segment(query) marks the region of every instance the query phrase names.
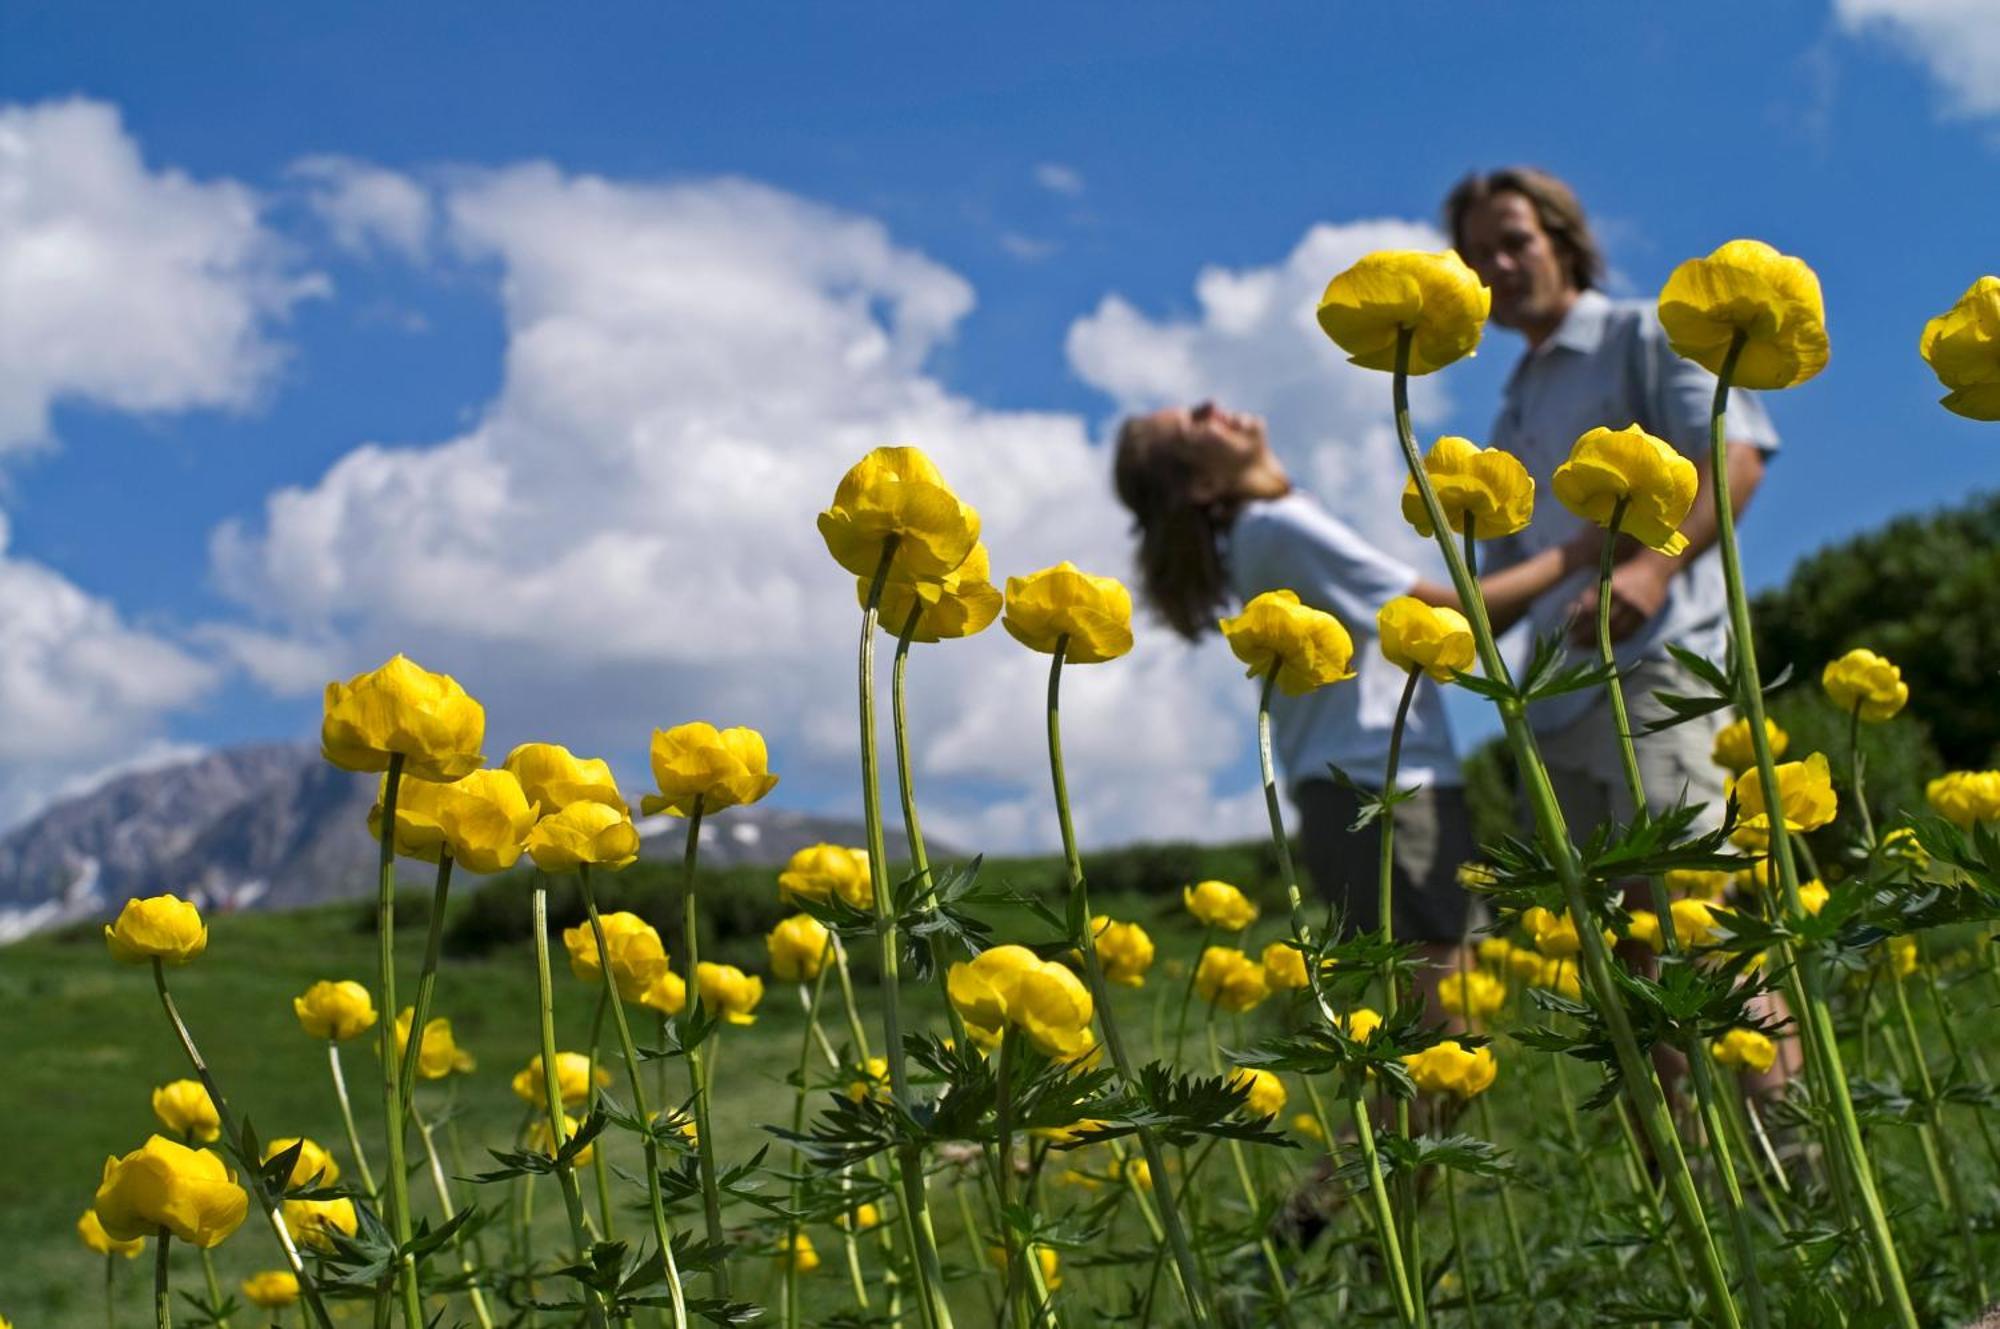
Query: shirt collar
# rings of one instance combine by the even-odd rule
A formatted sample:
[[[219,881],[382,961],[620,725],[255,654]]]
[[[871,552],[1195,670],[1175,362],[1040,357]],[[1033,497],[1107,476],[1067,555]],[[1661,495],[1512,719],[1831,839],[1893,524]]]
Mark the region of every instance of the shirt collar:
[[[1606,318],[1611,306],[1610,300],[1600,291],[1589,289],[1579,293],[1558,328],[1545,345],[1590,354],[1598,350],[1604,337]]]

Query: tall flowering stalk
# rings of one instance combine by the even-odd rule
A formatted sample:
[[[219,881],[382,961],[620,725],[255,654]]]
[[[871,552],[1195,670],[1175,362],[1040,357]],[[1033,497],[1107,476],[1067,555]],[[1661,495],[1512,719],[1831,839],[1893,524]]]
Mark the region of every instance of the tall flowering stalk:
[[[353,980],[321,980],[293,1000],[293,1008],[304,1032],[310,1037],[326,1041],[330,1073],[346,1136],[366,1193],[373,1201],[379,1191],[356,1128],[339,1050],[340,1043],[352,1039],[374,1026],[379,1017],[367,988]]]
[[[1331,282],[1318,310],[1322,327],[1361,366],[1391,371],[1395,424],[1410,476],[1473,628],[1481,664],[1490,679],[1511,687],[1512,680],[1459,544],[1448,534],[1455,530],[1419,451],[1409,420],[1408,377],[1431,372],[1471,352],[1478,343],[1491,295],[1456,255],[1394,251],[1371,254]],[[1582,976],[1611,1037],[1626,1089],[1667,1181],[1683,1231],[1698,1258],[1713,1317],[1727,1327],[1740,1323],[1726,1273],[1701,1208],[1699,1195],[1658,1084],[1630,1024],[1603,939],[1594,926],[1580,925]],[[1583,866],[1573,846],[1521,699],[1509,696],[1496,702],[1507,737],[1517,759],[1539,838],[1552,859],[1571,917],[1591,919]]]
[[[1717,374],[1710,429],[1715,514],[1731,627],[1738,704],[1747,722],[1761,790],[1781,789],[1769,734],[1734,521],[1726,427],[1727,395],[1732,385],[1769,390],[1793,386],[1817,374],[1827,361],[1828,346],[1818,280],[1807,265],[1756,241],[1738,240],[1678,267],[1662,290],[1658,311],[1673,349]],[[1795,967],[1804,998],[1801,1038],[1821,1092],[1833,1110],[1838,1164],[1861,1208],[1876,1271],[1897,1321],[1907,1327],[1917,1324],[1897,1250],[1868,1161],[1818,966],[1806,962]],[[1789,919],[1805,917],[1784,814],[1768,815],[1771,862]],[[1787,938],[1779,943],[1780,962],[1787,967],[1794,965],[1794,949]]]

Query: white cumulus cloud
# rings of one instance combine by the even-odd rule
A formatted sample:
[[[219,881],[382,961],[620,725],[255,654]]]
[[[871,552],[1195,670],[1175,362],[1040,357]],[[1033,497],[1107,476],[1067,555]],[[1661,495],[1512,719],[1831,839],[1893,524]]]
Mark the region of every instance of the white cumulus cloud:
[[[1834,11],[1842,29],[1852,34],[1882,36],[1925,65],[1943,93],[1945,112],[1958,117],[1982,117],[2000,114],[2000,8],[1990,0],[1835,0]]]
[[[0,108],[0,387],[0,452],[49,443],[53,404],[72,398],[127,412],[162,412],[204,407],[239,409],[250,406],[284,360],[272,326],[301,298],[325,290],[322,278],[297,272],[285,247],[262,222],[258,196],[233,180],[198,181],[176,170],[149,168],[111,105],[79,99]]]
[[[327,226],[336,244],[350,252],[367,255],[382,249],[415,260],[425,256],[434,219],[430,194],[406,175],[343,156],[317,155],[294,162],[287,174],[303,183],[307,203]]]

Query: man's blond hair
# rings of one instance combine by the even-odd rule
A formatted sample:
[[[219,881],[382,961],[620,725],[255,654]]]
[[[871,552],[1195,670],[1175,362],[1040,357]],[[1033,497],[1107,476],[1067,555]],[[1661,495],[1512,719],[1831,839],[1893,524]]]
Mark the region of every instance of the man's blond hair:
[[[1444,203],[1443,222],[1455,248],[1463,249],[1463,224],[1471,209],[1501,193],[1518,193],[1532,205],[1540,225],[1562,259],[1566,274],[1578,292],[1599,286],[1604,272],[1603,258],[1582,207],[1573,190],[1558,177],[1534,167],[1514,166],[1487,172],[1469,173],[1453,188]]]

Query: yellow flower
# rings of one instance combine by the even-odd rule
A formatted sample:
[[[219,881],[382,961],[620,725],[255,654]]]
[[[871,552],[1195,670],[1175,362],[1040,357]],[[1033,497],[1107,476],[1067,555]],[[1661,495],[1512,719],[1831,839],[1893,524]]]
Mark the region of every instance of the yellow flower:
[[[299,1145],[299,1152],[286,1183],[286,1190],[329,1187],[339,1180],[340,1168],[330,1153],[311,1139],[287,1137],[272,1140],[266,1144],[263,1155],[264,1161],[269,1161],[295,1144]]]
[[[781,1244],[777,1257],[781,1268],[788,1265],[800,1274],[811,1273],[819,1267],[821,1262],[808,1235],[803,1230],[788,1234],[788,1244]]]
[[[156,897],[128,899],[114,923],[105,927],[108,948],[113,958],[126,963],[143,963],[156,957],[168,965],[184,965],[205,949],[208,932],[195,906],[168,893]]]
[[[1350,362],[1364,368],[1393,372],[1399,333],[1413,332],[1407,371],[1412,376],[1428,374],[1476,351],[1490,307],[1491,293],[1455,251],[1429,252],[1390,250],[1370,253],[1329,282],[1318,305],[1317,317],[1322,330],[1349,355]]]
[[[1920,341],[1920,352],[1949,392],[1940,402],[1949,410],[1973,420],[2000,421],[2000,277],[1986,275],[1974,282],[1950,310],[1926,322]]]
[[[1831,823],[1837,814],[1837,797],[1832,784],[1827,760],[1823,753],[1813,753],[1803,761],[1784,763],[1775,767],[1779,788],[1779,808],[1786,830],[1795,833],[1814,830]],[[1759,773],[1753,768],[1734,784],[1734,793],[1739,805],[1739,822],[1733,837],[1740,844],[1760,848],[1768,843],[1770,817]]]
[[[259,1308],[276,1310],[285,1308],[295,1303],[301,1293],[297,1277],[289,1270],[275,1269],[261,1271],[243,1280],[239,1286],[244,1298]]]
[[[702,1004],[719,1013],[729,1024],[746,1025],[754,1023],[756,1018],[754,1012],[763,995],[763,984],[760,977],[745,974],[734,966],[704,962],[697,964],[696,980]]]
[[[1900,668],[1888,660],[1864,648],[1856,648],[1826,665],[1822,674],[1822,686],[1835,707],[1844,713],[1858,712],[1860,720],[1870,723],[1884,722],[1902,710],[1909,697],[1909,686],[1902,681]]]
[[[1740,718],[1719,731],[1714,741],[1711,756],[1714,763],[1738,775],[1754,766],[1756,759],[1747,718]],[[1765,723],[1765,731],[1774,762],[1783,755],[1789,744],[1789,735],[1767,716]]]
[[[860,1232],[870,1231],[878,1227],[881,1222],[880,1211],[874,1203],[864,1202],[857,1206],[849,1213],[842,1213],[836,1217],[836,1224],[845,1230]]]
[[[599,916],[604,935],[604,952],[609,955],[612,976],[621,1000],[636,1003],[668,967],[668,958],[657,930],[631,912],[619,911]],[[573,977],[592,986],[602,982],[600,951],[589,920],[563,931],[562,935]]]
[[[1503,1009],[1507,996],[1507,987],[1503,981],[1484,971],[1476,969],[1447,975],[1439,981],[1437,992],[1440,1007],[1446,1012],[1472,1020],[1487,1020]]]
[[[914,611],[918,618],[910,640],[927,643],[972,636],[988,628],[1000,612],[1004,597],[991,581],[990,558],[984,544],[976,544],[963,563],[937,581],[900,579],[885,583],[878,606],[878,618],[883,631],[899,637]],[[872,581],[868,575],[857,579],[857,598],[864,608]]]
[[[506,870],[515,865],[536,822],[536,809],[524,795],[517,777],[503,769],[480,769],[452,782],[405,781],[397,794],[395,848],[398,853],[427,862],[438,862],[443,851],[449,851],[457,865],[475,873],[488,874]],[[371,837],[380,838],[382,799],[386,797],[386,776],[367,820]]]
[[[85,1210],[77,1222],[76,1229],[79,1237],[87,1247],[98,1254],[107,1255],[118,1254],[130,1259],[138,1257],[146,1243],[143,1237],[126,1240],[116,1240],[106,1232],[94,1208]]]
[[[346,683],[330,682],[325,691],[321,745],[324,758],[342,769],[367,772],[386,771],[392,753],[404,756],[403,773],[417,780],[452,781],[481,766],[485,719],[482,707],[449,675],[429,673],[399,653],[375,670],[355,676]]]
[[[1137,1189],[1149,1192],[1153,1190],[1153,1182],[1148,1161],[1142,1157],[1122,1162],[1115,1158],[1112,1160],[1109,1171],[1113,1180],[1127,1180]]]
[[[1383,1022],[1383,1016],[1373,1009],[1366,1007],[1358,1007],[1348,1014],[1344,1027],[1348,1037],[1357,1043],[1367,1043]]]
[[[1653,911],[1635,908],[1629,912],[1629,923],[1627,934],[1630,939],[1644,944],[1657,953],[1664,949],[1664,939],[1658,915]]]
[[[1197,995],[1225,1010],[1238,1013],[1252,1009],[1266,999],[1270,991],[1265,968],[1237,948],[1212,946],[1204,949],[1197,966],[1194,983]]]
[[[1050,1247],[1038,1245],[1033,1248],[1037,1262],[1042,1274],[1044,1287],[1051,1292],[1059,1290],[1062,1280],[1058,1253]],[[1004,1270],[1006,1266],[1006,1254],[1004,1246],[988,1246],[989,1257],[995,1266]]]
[[[1183,889],[1183,899],[1186,909],[1204,926],[1227,932],[1238,932],[1249,926],[1258,916],[1258,908],[1237,887],[1218,880],[1208,880]]]
[[[1522,913],[1521,921],[1531,934],[1536,950],[1543,956],[1563,959],[1575,957],[1581,949],[1577,926],[1574,919],[1566,912],[1560,915],[1540,906],[1534,906]]]
[[[560,745],[534,741],[516,746],[504,760],[502,767],[516,778],[528,802],[537,805],[539,815],[547,817],[577,802],[600,802],[623,813],[630,810],[620,793],[607,762],[601,758],[581,759]]]
[[[1515,533],[1528,526],[1533,513],[1535,485],[1525,466],[1511,454],[1496,448],[1481,448],[1465,438],[1442,435],[1424,458],[1425,470],[1452,533],[1462,535],[1470,522],[1475,538],[1490,540]],[[1404,518],[1422,535],[1430,538],[1435,532],[1413,477],[1405,482],[1401,503]]]
[[[817,525],[832,557],[855,576],[873,578],[881,562],[886,542],[893,537],[896,543],[890,567],[891,575],[935,580],[961,566],[979,539],[979,515],[953,495],[937,468],[920,450],[910,447],[882,447],[870,452],[841,478],[831,507],[820,514]]]
[[[1497,1063],[1490,1047],[1483,1046],[1468,1050],[1455,1040],[1444,1040],[1423,1051],[1402,1058],[1418,1088],[1424,1092],[1453,1094],[1463,1098],[1475,1096],[1489,1088],[1497,1076]]]
[[[1504,937],[1485,937],[1478,943],[1477,952],[1480,963],[1484,966],[1496,969],[1504,969],[1514,948],[1513,944]]]
[[[1221,632],[1235,656],[1248,666],[1249,677],[1264,677],[1276,670],[1278,687],[1288,696],[1301,696],[1318,688],[1355,676],[1350,666],[1354,648],[1351,636],[1334,615],[1303,604],[1291,590],[1273,590],[1253,597],[1237,617],[1218,620]]]
[[[981,952],[970,961],[954,963],[946,975],[948,996],[973,1034],[986,1044],[995,1044],[1008,1020],[1008,1004],[1019,974],[1043,963],[1028,947],[1003,944]]]
[[[1071,1060],[1089,1053],[1096,1042],[1090,1028],[1095,1009],[1090,993],[1074,973],[1059,963],[1042,960],[1024,946],[991,947],[968,962],[954,963],[947,975],[947,992],[976,1040],[991,1045],[1008,1024],[1023,1031],[1041,1052],[1053,1058]]]
[[[1970,830],[1977,822],[2000,821],[2000,770],[1952,772],[1927,782],[1925,790],[1927,802],[1935,812],[1963,830]]]
[[[559,1151],[548,1119],[544,1116],[536,1118],[529,1130],[528,1145],[530,1149],[548,1158],[554,1158]],[[593,1142],[584,1146],[570,1162],[573,1167],[587,1166],[593,1161],[595,1146]],[[563,1138],[565,1142],[576,1136],[580,1124],[566,1111],[563,1115],[564,1125]]]
[[[1685,947],[1705,946],[1719,939],[1718,913],[1727,916],[1728,911],[1715,909],[1705,901],[1694,899],[1682,899],[1671,902],[1671,913],[1677,940]]]
[[[1296,947],[1281,940],[1268,943],[1260,954],[1267,985],[1273,991],[1297,990],[1305,988],[1309,982],[1303,952]]]
[[[1117,579],[1084,573],[1066,561],[1023,577],[1007,578],[1003,627],[1017,640],[1035,651],[1053,655],[1062,642],[1065,662],[1073,664],[1100,663],[1122,656],[1132,648],[1130,594]]]
[[[1292,1118],[1290,1124],[1293,1131],[1319,1143],[1325,1143],[1325,1133],[1316,1118],[1311,1113],[1299,1113]]]
[[[888,1101],[892,1093],[891,1069],[886,1058],[870,1056],[862,1064],[860,1077],[850,1081],[846,1089],[847,1097],[852,1101],[858,1103],[871,1098],[881,1101]]]
[[[108,1158],[92,1206],[107,1237],[119,1242],[153,1235],[161,1226],[181,1240],[203,1248],[213,1248],[236,1230],[248,1212],[248,1194],[231,1179],[222,1159],[210,1151],[191,1149],[156,1134],[139,1149],[119,1158]]]
[[[1390,599],[1378,613],[1379,642],[1385,659],[1403,671],[1422,669],[1439,682],[1451,682],[1455,673],[1472,670],[1476,654],[1475,642],[1468,620],[1454,608],[1432,606],[1410,595]]]
[[[684,978],[669,970],[661,974],[639,997],[640,1003],[651,1009],[669,1016],[679,1015],[686,1007],[686,984]]]
[[[1816,878],[1799,885],[1798,890],[1802,906],[1808,914],[1818,915],[1829,897],[1829,890],[1821,881]]]
[[[1733,338],[1740,333],[1746,338],[1731,379],[1732,385],[1752,389],[1781,389],[1805,382],[1823,369],[1829,356],[1820,285],[1810,266],[1759,241],[1738,239],[1722,245],[1705,258],[1687,260],[1674,270],[1661,293],[1657,310],[1673,351],[1719,375]]]
[[[1581,984],[1577,965],[1571,959],[1545,958],[1541,963],[1541,970],[1534,981],[1534,985],[1575,1000],[1581,998]]]
[[[1720,900],[1734,879],[1734,874],[1728,870],[1670,869],[1663,877],[1670,895],[1709,900]]]
[[[824,904],[835,894],[856,909],[872,909],[873,891],[867,850],[822,843],[794,852],[778,880],[781,897],[787,901]]]
[[[1570,512],[1609,530],[1614,513],[1621,504],[1625,505],[1616,529],[1671,557],[1684,552],[1688,540],[1678,532],[1696,497],[1699,482],[1695,465],[1667,443],[1633,424],[1621,430],[1599,427],[1588,430],[1574,444],[1568,459],[1555,470],[1552,483],[1556,497]]]
[[[807,914],[797,914],[780,921],[765,937],[773,975],[777,980],[789,982],[807,982],[819,977],[830,951],[830,933],[818,920]]]
[[[1105,915],[1097,915],[1092,920],[1095,947],[1104,977],[1107,981],[1134,988],[1142,986],[1155,958],[1155,947],[1148,933],[1137,922],[1115,922]]]
[[[1230,1088],[1246,1090],[1243,1112],[1250,1117],[1275,1117],[1287,1103],[1287,1092],[1280,1078],[1271,1072],[1257,1068],[1239,1068],[1231,1074],[1228,1083]]]
[[[416,1068],[421,1079],[442,1079],[455,1072],[470,1072],[476,1065],[471,1055],[456,1044],[449,1018],[437,1017],[428,1020],[422,1034]],[[405,1054],[414,1013],[414,1007],[405,1007],[397,1016],[395,1027],[396,1052],[399,1059]]]
[[[1918,839],[1913,828],[1905,826],[1892,829],[1883,836],[1880,846],[1885,857],[1891,861],[1906,865],[1916,874],[1921,874],[1930,866],[1931,858]]]
[[[588,1101],[593,1083],[600,1088],[608,1088],[613,1081],[609,1070],[600,1064],[593,1069],[590,1057],[584,1054],[559,1051],[556,1057],[558,1089],[564,1108],[579,1107]],[[512,1091],[525,1102],[542,1109],[547,1108],[547,1085],[543,1057],[537,1053],[511,1080]]]
[[[1536,984],[1544,970],[1546,962],[1539,952],[1531,947],[1511,947],[1506,962],[1506,969],[1513,978],[1532,984]]]
[[[586,865],[616,871],[634,862],[639,854],[640,839],[628,813],[602,802],[578,801],[538,820],[526,838],[524,847],[537,866],[546,872],[560,872]]]
[[[677,816],[690,816],[698,801],[705,814],[760,801],[778,782],[778,777],[768,772],[768,755],[764,737],[754,729],[739,727],[722,730],[704,722],[693,722],[654,732],[651,747],[651,766],[661,794],[644,796],[640,808],[648,815],[664,811]]]
[[[213,1142],[220,1136],[221,1124],[219,1113],[206,1088],[199,1080],[181,1079],[156,1087],[151,1094],[151,1106],[156,1117],[167,1130],[202,1143]]]
[[[1718,1064],[1761,1074],[1770,1070],[1776,1059],[1777,1049],[1772,1040],[1756,1030],[1745,1028],[1731,1028],[1722,1038],[1711,1042],[1711,1051]]]
[[[304,1032],[312,1038],[346,1041],[373,1027],[377,1023],[378,1016],[368,989],[360,983],[352,980],[314,982],[302,995],[293,999],[294,1011]]]

